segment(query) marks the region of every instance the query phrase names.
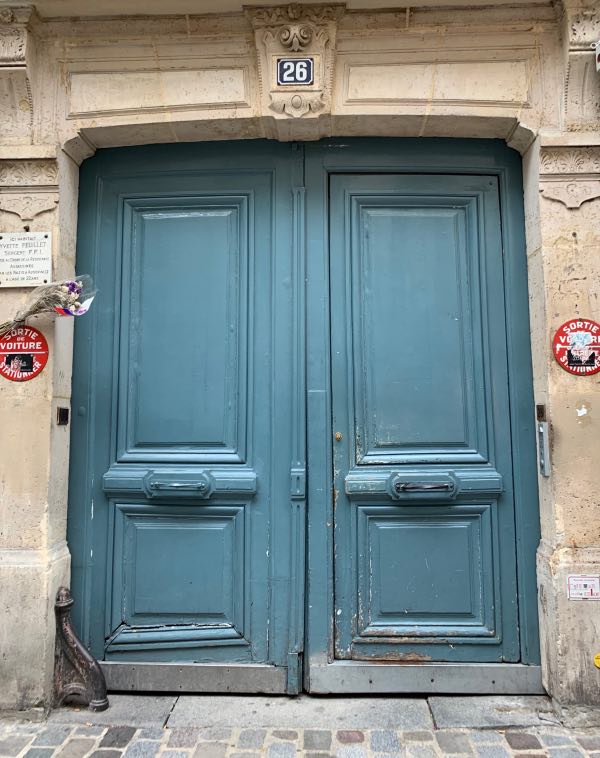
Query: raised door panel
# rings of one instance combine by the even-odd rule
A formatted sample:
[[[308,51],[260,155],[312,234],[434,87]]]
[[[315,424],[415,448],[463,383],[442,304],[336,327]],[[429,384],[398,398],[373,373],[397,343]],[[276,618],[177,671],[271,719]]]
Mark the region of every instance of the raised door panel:
[[[494,553],[492,540],[494,512],[494,504],[470,503],[450,508],[405,508],[400,515],[395,507],[358,505],[357,563],[358,567],[358,597],[360,601],[356,637],[385,636],[423,637],[453,634],[457,639],[495,636],[495,614],[493,577],[498,573],[494,563],[499,558]]]
[[[348,200],[352,223],[351,256],[347,295],[352,326],[350,349],[354,357],[353,375],[361,378],[353,387],[356,436],[356,463],[370,465],[412,461],[485,462],[488,458],[488,435],[483,382],[476,380],[484,375],[481,313],[478,288],[471,285],[479,280],[479,262],[477,258],[477,193],[469,197],[454,195],[424,197],[408,193],[401,196],[354,194]]]
[[[114,503],[114,544],[112,555],[112,618],[107,633],[111,638],[108,659],[118,659],[127,653],[143,651],[159,645],[163,652],[153,651],[152,659],[169,658],[171,646],[216,646],[217,642],[240,647],[235,656],[236,660],[250,660],[251,650],[244,629],[250,602],[246,578],[252,572],[246,547],[245,506],[150,506],[137,503]],[[226,651],[227,658],[234,658],[232,649]]]
[[[469,280],[476,274],[469,259],[467,222],[475,200],[459,198],[448,208],[448,199],[433,198],[426,204],[420,198],[406,197],[399,199],[353,196],[355,229],[360,242],[355,248],[352,300],[355,375],[364,377],[364,382],[355,387],[357,438],[357,464],[387,463],[421,455],[443,455],[446,460],[485,460],[487,454],[485,419],[478,411],[476,376],[482,373],[481,326],[477,318],[478,310],[471,302]]]
[[[246,459],[248,342],[253,326],[248,317],[248,197],[215,196],[158,200],[130,200],[125,205],[125,244],[132,253],[126,264],[122,299],[120,395],[122,399],[118,432],[120,461],[181,459],[182,455],[204,461],[243,463]]]

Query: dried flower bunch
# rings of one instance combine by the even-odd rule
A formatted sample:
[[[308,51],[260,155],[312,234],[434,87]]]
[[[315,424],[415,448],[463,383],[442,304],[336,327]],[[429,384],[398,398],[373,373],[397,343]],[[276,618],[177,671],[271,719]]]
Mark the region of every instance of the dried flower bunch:
[[[89,276],[83,275],[71,280],[55,282],[39,287],[32,291],[28,303],[25,308],[18,312],[13,319],[0,324],[0,335],[5,333],[22,324],[30,317],[50,313],[56,313],[62,316],[80,316],[87,312],[94,298],[96,291]]]

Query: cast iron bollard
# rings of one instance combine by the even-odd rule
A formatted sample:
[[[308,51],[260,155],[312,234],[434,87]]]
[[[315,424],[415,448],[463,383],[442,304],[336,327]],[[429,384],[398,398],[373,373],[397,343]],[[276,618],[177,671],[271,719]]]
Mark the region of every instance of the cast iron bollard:
[[[92,711],[105,711],[109,705],[105,679],[99,664],[84,646],[77,636],[73,628],[70,615],[74,601],[68,589],[62,586],[57,593],[55,605],[56,630],[54,684],[55,705],[59,706],[72,697],[87,704]]]

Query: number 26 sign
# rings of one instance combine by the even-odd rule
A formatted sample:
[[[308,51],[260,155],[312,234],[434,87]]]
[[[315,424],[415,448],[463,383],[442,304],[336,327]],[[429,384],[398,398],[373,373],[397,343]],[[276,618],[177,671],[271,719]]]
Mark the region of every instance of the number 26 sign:
[[[311,85],[314,81],[314,58],[277,58],[277,85]]]

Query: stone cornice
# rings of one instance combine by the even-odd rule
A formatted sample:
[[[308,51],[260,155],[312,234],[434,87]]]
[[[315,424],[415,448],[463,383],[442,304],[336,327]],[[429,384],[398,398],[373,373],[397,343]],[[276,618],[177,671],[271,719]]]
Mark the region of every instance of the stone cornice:
[[[322,26],[328,22],[337,22],[343,14],[345,9],[345,4],[341,3],[326,5],[302,5],[295,2],[287,5],[264,7],[245,7],[245,13],[254,29],[269,28],[276,30],[284,29],[290,26],[296,26],[300,24],[308,24],[318,26]],[[285,47],[288,44],[284,42]]]

